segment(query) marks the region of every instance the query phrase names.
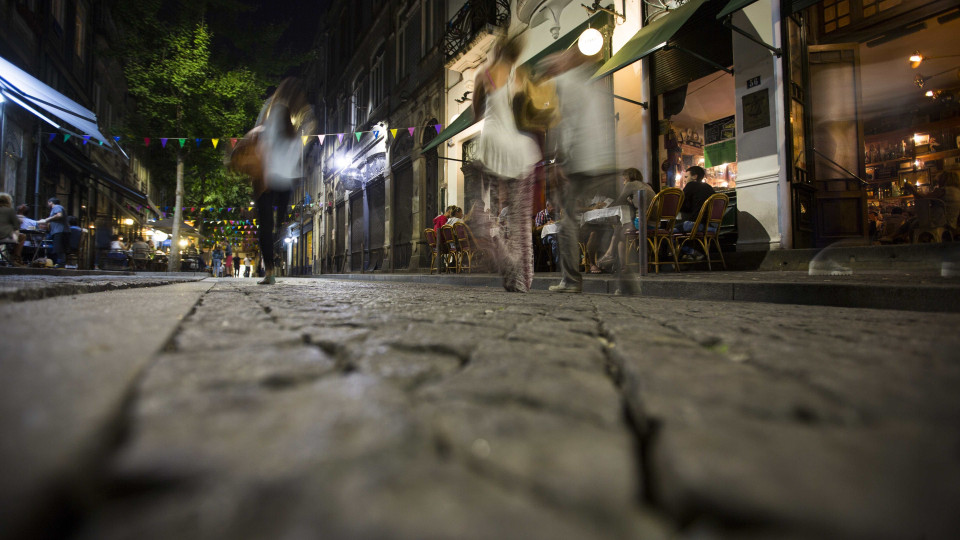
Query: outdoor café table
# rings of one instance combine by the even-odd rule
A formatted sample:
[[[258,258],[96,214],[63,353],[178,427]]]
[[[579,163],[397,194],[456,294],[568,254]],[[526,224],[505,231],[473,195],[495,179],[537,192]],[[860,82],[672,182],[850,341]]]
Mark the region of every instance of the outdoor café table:
[[[48,246],[43,243],[47,233],[46,231],[35,229],[21,229],[20,233],[26,236],[24,247],[32,247],[34,251],[31,259],[31,263],[39,258],[41,253],[46,257]],[[30,246],[26,245],[29,241]]]
[[[621,223],[627,223],[632,222],[633,218],[632,206],[627,205],[616,206],[591,210],[583,213],[580,219],[581,225],[588,223],[599,224],[604,224],[609,222],[609,218],[618,217]]]

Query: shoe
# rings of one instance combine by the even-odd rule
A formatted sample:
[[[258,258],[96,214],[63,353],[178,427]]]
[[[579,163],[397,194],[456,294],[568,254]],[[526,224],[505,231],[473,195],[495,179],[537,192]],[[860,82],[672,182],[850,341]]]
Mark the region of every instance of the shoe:
[[[550,292],[569,293],[582,293],[582,285],[570,285],[563,281],[562,280],[559,284],[550,286],[548,289]]]
[[[259,285],[274,285],[276,282],[274,276],[270,275],[266,275],[263,280],[258,282]]]
[[[705,256],[700,253],[696,253],[688,254],[686,253],[680,256],[680,261],[685,262],[701,262],[705,260]]]

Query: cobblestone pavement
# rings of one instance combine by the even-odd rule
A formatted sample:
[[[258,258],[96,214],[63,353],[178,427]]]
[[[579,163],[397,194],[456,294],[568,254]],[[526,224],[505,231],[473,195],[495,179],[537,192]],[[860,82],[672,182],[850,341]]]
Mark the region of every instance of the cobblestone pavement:
[[[959,315],[822,307],[533,293],[519,295],[483,288],[284,279],[276,287],[257,287],[252,280],[207,281],[165,345],[143,367],[112,420],[118,442],[90,460],[94,475],[62,483],[62,496],[45,509],[69,515],[60,531],[79,538],[950,538],[960,528],[960,404]],[[48,300],[0,306],[0,317],[42,312]],[[119,293],[87,295],[106,299]]]

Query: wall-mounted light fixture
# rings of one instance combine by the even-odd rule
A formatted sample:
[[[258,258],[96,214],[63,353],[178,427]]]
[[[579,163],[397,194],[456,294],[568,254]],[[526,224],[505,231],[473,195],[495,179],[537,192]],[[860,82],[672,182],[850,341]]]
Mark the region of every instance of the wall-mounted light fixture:
[[[603,35],[597,29],[591,28],[586,28],[578,39],[578,48],[583,55],[588,56],[593,56],[600,52],[603,46],[604,40]]]
[[[909,58],[910,66],[914,69],[918,68],[921,63],[926,60],[948,58],[960,57],[960,54],[949,55],[929,56],[925,56],[920,53],[920,51],[915,51]]]

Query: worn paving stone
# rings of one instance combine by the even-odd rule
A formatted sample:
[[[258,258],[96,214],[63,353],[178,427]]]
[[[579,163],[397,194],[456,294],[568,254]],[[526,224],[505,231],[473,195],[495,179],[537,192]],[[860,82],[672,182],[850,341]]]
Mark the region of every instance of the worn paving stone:
[[[636,317],[630,322],[613,319],[606,323],[623,370],[623,384],[632,414],[648,426],[647,467],[654,496],[679,519],[689,521],[706,516],[724,515],[730,523],[808,531],[810,535],[872,538],[945,537],[960,524],[946,508],[960,501],[960,463],[956,430],[960,401],[949,389],[960,381],[960,369],[954,353],[960,342],[954,329],[960,320],[956,316],[894,315],[883,311],[796,307],[786,312],[779,306],[760,305],[728,317],[729,304],[670,302],[630,302]],[[643,355],[624,350],[642,348]]]
[[[137,381],[124,416],[127,439],[107,457],[101,497],[87,505],[77,538],[372,538],[668,538],[946,538],[956,523],[948,509],[960,506],[960,442],[955,427],[960,421],[957,315],[584,295],[510,294],[498,290],[388,282],[281,279],[275,287],[258,287],[251,281],[219,281],[177,324],[177,331]]]

